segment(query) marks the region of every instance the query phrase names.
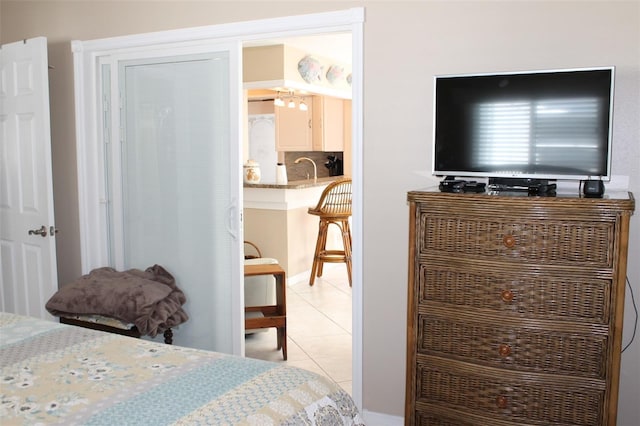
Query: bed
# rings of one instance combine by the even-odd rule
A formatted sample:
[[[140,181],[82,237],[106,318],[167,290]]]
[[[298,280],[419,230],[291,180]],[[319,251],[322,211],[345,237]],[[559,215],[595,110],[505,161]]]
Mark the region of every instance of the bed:
[[[194,425],[199,424],[232,425],[364,425],[351,396],[329,379],[311,372],[281,364],[160,343],[12,314],[0,312],[0,417],[2,425],[25,424],[148,425]]]

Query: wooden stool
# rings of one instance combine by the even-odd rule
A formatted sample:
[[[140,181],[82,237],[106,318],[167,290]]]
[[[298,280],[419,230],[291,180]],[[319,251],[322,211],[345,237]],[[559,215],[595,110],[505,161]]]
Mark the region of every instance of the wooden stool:
[[[244,265],[244,277],[264,275],[274,275],[276,283],[276,305],[245,307],[245,313],[252,312],[260,312],[264,317],[256,317],[250,318],[245,316],[245,329],[269,328],[273,327],[277,328],[277,348],[282,349],[284,360],[287,360],[286,312],[286,282],[285,271],[277,264],[258,264],[254,265]]]
[[[315,277],[321,277],[323,272],[323,266],[325,262],[332,263],[346,263],[349,285],[352,286],[352,264],[351,253],[352,243],[349,220],[351,216],[352,194],[352,180],[348,178],[334,181],[325,188],[316,207],[308,210],[309,214],[317,215],[320,219],[318,235],[309,283],[310,287],[314,285]],[[342,237],[343,250],[327,250],[326,246],[328,229],[330,224],[334,224],[340,228]]]

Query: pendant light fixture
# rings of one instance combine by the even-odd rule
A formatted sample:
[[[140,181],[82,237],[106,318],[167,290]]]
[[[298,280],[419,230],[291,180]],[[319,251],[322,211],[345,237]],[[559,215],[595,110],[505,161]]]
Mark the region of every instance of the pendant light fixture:
[[[279,91],[277,92],[277,96],[274,100],[274,106],[281,107],[282,107],[286,104],[285,103],[281,96]]]
[[[290,99],[286,103],[280,91],[277,92],[277,96],[274,100],[274,106],[279,107],[286,107],[292,109],[296,108],[296,99],[298,98],[300,99],[298,105],[299,110],[304,111],[308,111],[308,105],[304,101],[302,97],[296,97],[294,91],[290,90],[288,93],[287,98]]]

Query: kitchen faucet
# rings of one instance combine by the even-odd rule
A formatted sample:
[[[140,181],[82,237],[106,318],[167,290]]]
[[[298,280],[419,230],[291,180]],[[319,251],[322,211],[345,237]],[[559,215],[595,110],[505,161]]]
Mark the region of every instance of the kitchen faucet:
[[[314,183],[317,182],[317,167],[315,161],[307,157],[299,157],[293,162],[297,164],[304,160],[311,162],[313,166],[314,172]]]

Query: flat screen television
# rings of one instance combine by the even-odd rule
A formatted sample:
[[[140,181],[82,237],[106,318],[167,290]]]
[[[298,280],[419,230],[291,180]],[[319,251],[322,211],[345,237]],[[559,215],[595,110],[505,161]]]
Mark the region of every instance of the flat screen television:
[[[437,176],[456,177],[480,177],[527,180],[584,180],[591,179],[610,180],[611,141],[614,85],[614,67],[589,68],[519,72],[435,76],[433,167],[433,174]]]

